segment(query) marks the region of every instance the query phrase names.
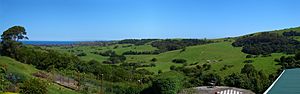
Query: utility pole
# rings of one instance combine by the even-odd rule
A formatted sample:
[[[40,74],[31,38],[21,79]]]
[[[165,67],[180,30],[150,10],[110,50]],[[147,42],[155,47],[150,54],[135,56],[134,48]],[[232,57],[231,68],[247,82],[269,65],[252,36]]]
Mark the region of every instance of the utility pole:
[[[101,89],[99,90],[101,90],[100,94],[104,94],[103,89],[103,74],[101,74]]]

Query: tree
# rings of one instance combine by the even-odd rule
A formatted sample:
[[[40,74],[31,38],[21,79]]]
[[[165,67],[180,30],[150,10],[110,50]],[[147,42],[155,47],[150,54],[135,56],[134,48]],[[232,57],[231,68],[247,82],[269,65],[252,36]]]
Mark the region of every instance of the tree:
[[[156,58],[152,58],[151,60],[152,62],[156,62],[158,60]]]
[[[172,62],[177,63],[186,63],[188,61],[184,59],[173,59]]]
[[[241,75],[234,73],[230,75],[224,78],[226,79],[224,81],[225,85],[235,87],[241,87],[242,83],[244,82],[241,76]]]
[[[243,68],[241,69],[241,73],[244,74],[249,74],[255,72],[256,72],[256,71],[253,65],[251,64],[245,64]]]
[[[177,92],[181,89],[183,85],[184,75],[180,74],[182,73],[174,72],[167,72],[163,73],[156,78],[153,82],[153,86],[152,87],[154,88],[155,94],[177,94]]]
[[[26,94],[46,94],[48,90],[47,91],[47,87],[46,83],[41,80],[35,78],[33,79],[32,79],[25,81],[22,87],[21,88],[21,93]]]
[[[295,58],[296,60],[300,60],[300,52],[299,52],[295,54]]]
[[[219,75],[214,73],[209,73],[211,74],[204,75],[202,80],[204,81],[202,82],[206,82],[203,84],[208,85],[213,85],[211,84],[216,85],[221,85],[222,79]]]
[[[26,37],[27,32],[26,34],[25,29],[25,28],[21,26],[16,26],[12,27],[2,33],[4,34],[1,35],[2,43],[1,41],[2,47],[1,54],[4,55],[9,56],[15,58],[17,57],[15,55],[17,51],[16,51],[19,47],[20,49],[21,43],[17,41],[20,41],[18,40],[24,39],[28,39],[28,37]]]
[[[25,28],[21,26],[14,26],[3,32],[2,36],[1,34],[1,39],[4,41],[8,40],[19,41],[21,39],[28,39],[28,37],[26,37],[27,32],[26,34],[25,29]]]

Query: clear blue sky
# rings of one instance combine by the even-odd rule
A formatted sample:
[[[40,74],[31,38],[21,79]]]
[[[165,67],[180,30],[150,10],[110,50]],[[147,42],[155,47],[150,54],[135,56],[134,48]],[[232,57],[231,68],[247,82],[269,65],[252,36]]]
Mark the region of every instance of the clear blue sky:
[[[8,28],[15,25],[20,25],[25,27],[28,33],[30,40],[71,40],[75,41],[82,40],[114,40],[132,38],[217,38],[242,35],[254,32],[300,26],[300,0],[0,0],[0,29],[1,33]]]

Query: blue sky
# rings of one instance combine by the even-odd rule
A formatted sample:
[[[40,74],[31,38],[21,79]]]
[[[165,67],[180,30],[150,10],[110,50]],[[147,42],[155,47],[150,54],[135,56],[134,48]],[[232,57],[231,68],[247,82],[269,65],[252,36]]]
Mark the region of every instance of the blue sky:
[[[8,28],[15,25],[20,25],[25,27],[28,33],[30,40],[70,40],[74,41],[99,40],[115,40],[133,38],[217,38],[235,36],[246,34],[254,32],[286,28],[300,26],[300,7],[299,9],[300,0],[0,0],[0,29],[1,33]]]

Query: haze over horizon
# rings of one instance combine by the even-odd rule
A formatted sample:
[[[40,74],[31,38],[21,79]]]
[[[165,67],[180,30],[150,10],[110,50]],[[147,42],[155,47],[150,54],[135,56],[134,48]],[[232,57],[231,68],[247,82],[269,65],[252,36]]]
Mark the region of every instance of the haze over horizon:
[[[217,38],[237,36],[255,32],[272,30],[288,28],[300,26],[300,16],[298,5],[300,1],[298,0],[242,0],[190,0],[0,0],[0,14],[1,22],[0,31],[1,33],[10,27],[17,25],[24,26],[27,32],[30,40],[57,41],[77,41],[100,40],[115,40],[137,38]]]

